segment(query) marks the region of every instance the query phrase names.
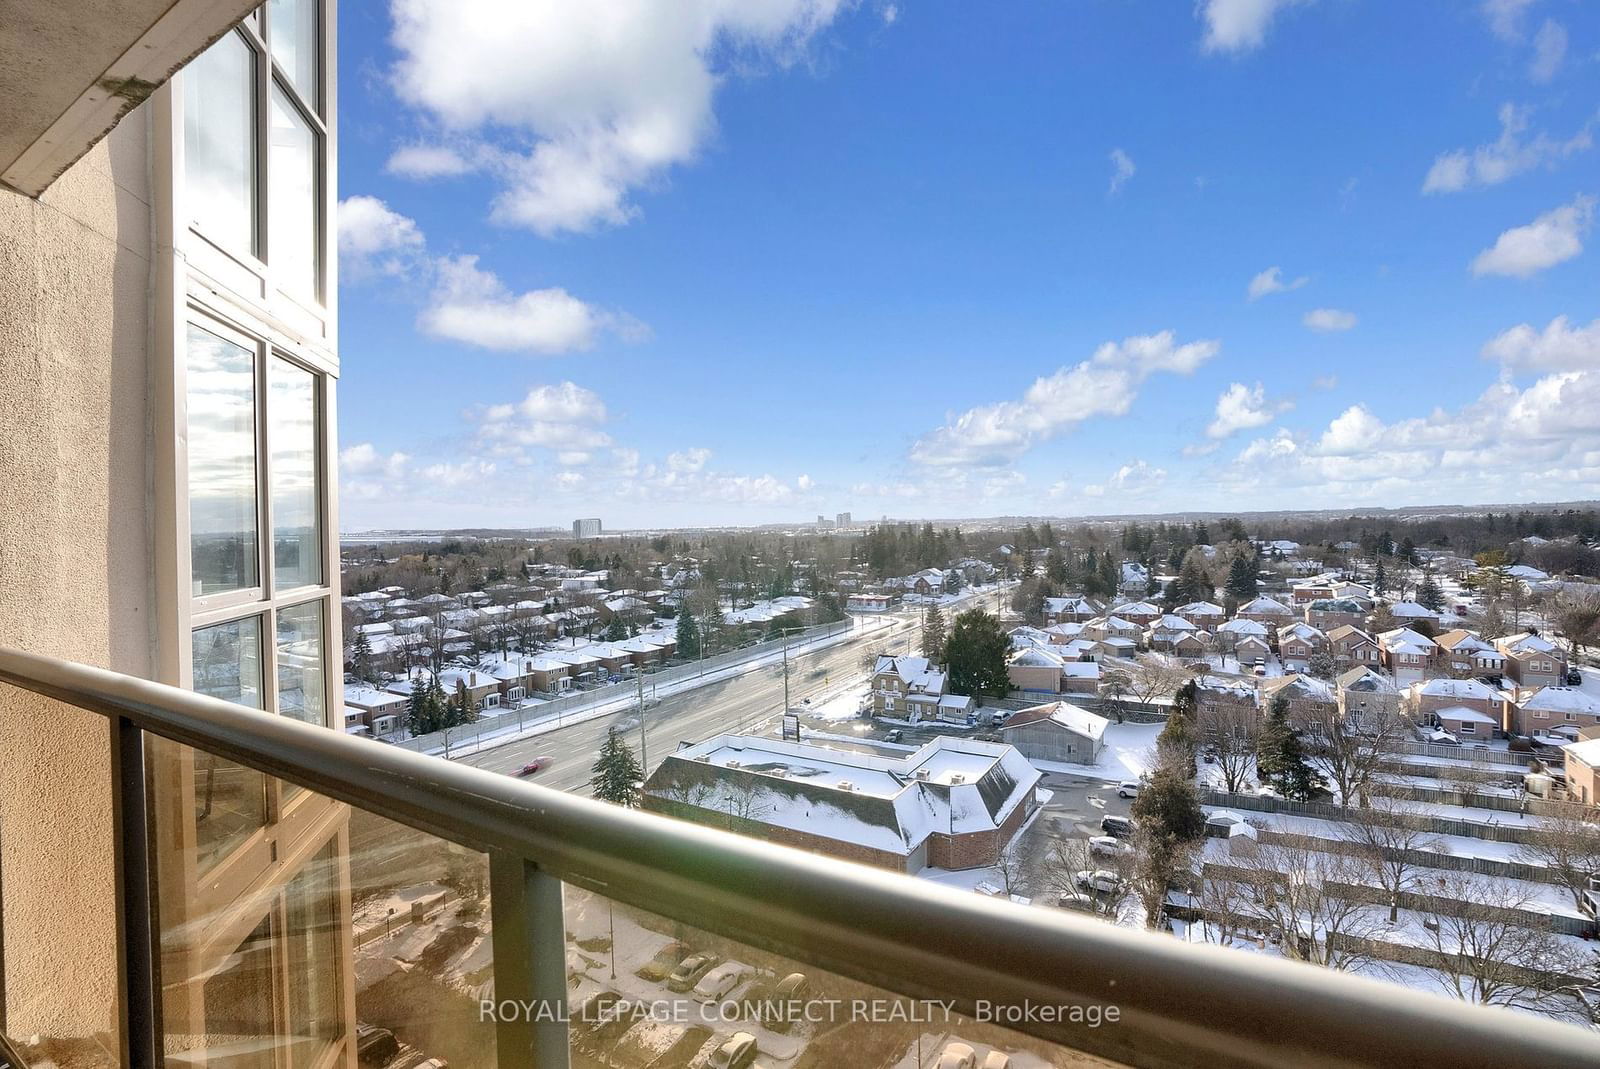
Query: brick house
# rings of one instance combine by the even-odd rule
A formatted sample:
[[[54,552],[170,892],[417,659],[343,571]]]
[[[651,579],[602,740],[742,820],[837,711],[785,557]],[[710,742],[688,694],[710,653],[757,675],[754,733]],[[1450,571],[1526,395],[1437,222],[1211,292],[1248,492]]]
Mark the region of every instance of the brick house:
[[[1432,673],[1437,650],[1437,644],[1422,634],[1403,627],[1384,632],[1377,637],[1383,665],[1398,683],[1404,684],[1421,680]]]
[[[873,715],[906,718],[913,708],[912,699],[919,697],[936,703],[946,692],[946,674],[934,668],[926,657],[880,655],[874,667],[870,690]]]
[[[640,803],[644,809],[847,860],[912,874],[926,867],[965,869],[991,866],[1038,805],[1037,787],[1041,776],[1013,746],[941,737],[903,758],[894,759],[758,737],[723,734],[670,753],[645,781]]]
[[[1186,620],[1199,629],[1213,631],[1227,619],[1225,608],[1209,601],[1190,602],[1175,609],[1174,614]]]
[[[1239,619],[1250,620],[1260,623],[1269,629],[1285,625],[1292,622],[1296,617],[1295,612],[1281,602],[1263,595],[1255,598],[1241,606],[1236,615]]]
[[[1377,641],[1365,631],[1355,625],[1344,625],[1326,633],[1330,650],[1336,664],[1349,667],[1363,666],[1375,667],[1381,664],[1381,652]]]
[[[1288,671],[1303,671],[1307,669],[1312,655],[1327,646],[1327,640],[1322,632],[1303,620],[1278,628],[1278,650],[1280,661]]]
[[[1430,633],[1436,633],[1441,621],[1437,613],[1414,601],[1398,601],[1387,606],[1389,613],[1399,626]]]
[[[1430,713],[1438,713],[1442,710],[1464,708],[1489,716],[1496,726],[1500,726],[1502,718],[1502,700],[1500,694],[1492,688],[1474,679],[1457,679],[1440,677],[1414,683],[1406,690],[1406,707],[1411,716],[1418,721],[1424,721]]]
[[[1232,721],[1231,712],[1235,710],[1248,710],[1260,714],[1258,689],[1254,681],[1233,679],[1216,676],[1204,676],[1196,679],[1196,722],[1204,731],[1204,726],[1214,720]]]
[[[1233,646],[1234,655],[1240,665],[1264,665],[1271,655],[1271,648],[1266,639],[1252,634],[1243,636],[1236,639]]]
[[[1142,629],[1150,626],[1164,614],[1157,605],[1143,601],[1134,601],[1115,605],[1107,611],[1107,616],[1120,618],[1129,622]]]
[[[1047,626],[1062,623],[1083,623],[1099,615],[1103,610],[1101,605],[1092,599],[1081,597],[1057,597],[1045,599],[1044,621]]]
[[[1441,673],[1457,678],[1476,676],[1500,676],[1506,672],[1506,657],[1495,646],[1479,637],[1475,632],[1463,629],[1455,629],[1436,636],[1434,640],[1439,649],[1436,667]]]
[[[1368,719],[1390,717],[1399,712],[1400,698],[1398,689],[1390,678],[1364,665],[1349,669],[1335,679],[1336,698],[1341,716],[1347,724],[1358,725]]]
[[[1057,694],[1061,692],[1065,659],[1057,653],[1049,649],[1036,646],[1029,646],[1014,651],[1007,660],[1007,674],[1011,689],[1029,694]]]
[[[1304,605],[1304,618],[1307,623],[1325,633],[1341,626],[1363,627],[1368,610],[1363,603],[1354,599],[1323,598],[1310,601]]]
[[[1236,650],[1239,641],[1245,638],[1258,638],[1263,646],[1267,645],[1268,627],[1259,621],[1236,618],[1219,625],[1216,633],[1221,648],[1225,651],[1232,652]]]
[[[1493,644],[1506,657],[1506,673],[1520,688],[1564,685],[1567,666],[1565,655],[1550,641],[1535,633],[1524,632],[1496,639]]]
[[[1567,745],[1563,749],[1564,763],[1569,799],[1587,805],[1600,804],[1600,735]]]
[[[1325,713],[1337,709],[1338,703],[1331,683],[1298,673],[1262,680],[1259,689],[1260,708],[1263,715],[1269,714],[1272,706],[1280,696],[1289,702],[1289,717],[1291,722],[1302,725],[1319,722]]]
[[[1506,703],[1506,730],[1510,733],[1522,735],[1549,735],[1557,728],[1580,731],[1600,723],[1600,698],[1577,688],[1548,686],[1542,688],[1519,701]]]

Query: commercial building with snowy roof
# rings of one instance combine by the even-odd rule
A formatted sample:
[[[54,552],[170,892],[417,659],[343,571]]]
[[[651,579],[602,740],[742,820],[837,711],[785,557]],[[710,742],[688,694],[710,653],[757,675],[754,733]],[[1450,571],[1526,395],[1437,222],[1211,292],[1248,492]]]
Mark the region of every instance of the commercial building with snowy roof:
[[[928,867],[963,869],[991,865],[1037,807],[1040,774],[1013,746],[942,737],[903,757],[887,758],[815,745],[724,733],[669,754],[644,783],[642,806],[653,811],[840,858],[909,873]]]

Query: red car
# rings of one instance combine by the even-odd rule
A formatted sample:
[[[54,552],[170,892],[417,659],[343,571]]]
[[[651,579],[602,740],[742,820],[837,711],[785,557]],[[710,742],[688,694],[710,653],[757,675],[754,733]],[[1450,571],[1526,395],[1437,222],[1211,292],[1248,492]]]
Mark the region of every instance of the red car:
[[[547,768],[554,760],[553,755],[538,756],[520,768],[515,774],[520,777],[524,777],[538,773]]]

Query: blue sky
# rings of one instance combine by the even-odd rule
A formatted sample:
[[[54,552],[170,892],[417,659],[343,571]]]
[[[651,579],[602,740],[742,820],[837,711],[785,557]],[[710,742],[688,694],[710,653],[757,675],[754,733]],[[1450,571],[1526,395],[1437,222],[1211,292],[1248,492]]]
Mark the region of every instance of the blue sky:
[[[1583,0],[1382,3],[1374,0],[1272,0],[862,3],[804,0],[393,3],[340,8],[341,502],[344,526],[534,526],[595,514],[614,527],[771,522],[834,514],[950,517],[1550,500],[1600,495],[1600,272],[1591,243],[1600,182],[1600,14]]]

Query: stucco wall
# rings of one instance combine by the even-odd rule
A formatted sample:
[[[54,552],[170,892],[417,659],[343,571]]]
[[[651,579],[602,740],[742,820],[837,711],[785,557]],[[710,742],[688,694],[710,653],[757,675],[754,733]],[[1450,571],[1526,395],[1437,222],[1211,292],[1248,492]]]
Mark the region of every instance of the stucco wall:
[[[0,643],[141,675],[150,674],[147,406],[148,296],[151,262],[147,118],[140,108],[73,167],[38,201],[0,190]],[[115,919],[107,724],[105,719],[0,685],[0,848],[3,852],[6,993],[10,1032],[82,1037],[106,1029],[115,1037]]]

